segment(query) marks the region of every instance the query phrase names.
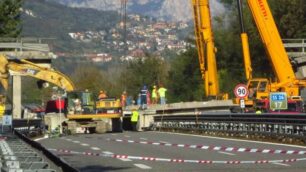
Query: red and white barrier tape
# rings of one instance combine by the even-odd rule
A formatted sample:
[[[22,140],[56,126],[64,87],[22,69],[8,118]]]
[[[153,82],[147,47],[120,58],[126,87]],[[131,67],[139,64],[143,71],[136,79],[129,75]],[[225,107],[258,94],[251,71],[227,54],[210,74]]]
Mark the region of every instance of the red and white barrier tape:
[[[2,140],[6,140],[8,138],[4,136],[0,136],[0,142]]]
[[[277,160],[263,160],[245,161],[241,161],[237,160],[233,161],[226,161],[206,160],[196,160],[176,159],[160,158],[154,157],[150,157],[132,156],[128,155],[108,154],[101,153],[87,152],[80,152],[68,150],[60,149],[49,149],[47,150],[63,153],[70,154],[74,154],[90,156],[95,156],[112,158],[125,159],[139,160],[150,161],[165,162],[184,163],[190,163],[209,164],[259,164],[278,163],[291,163],[299,161],[306,161],[306,158],[293,159]]]
[[[109,141],[121,142],[128,143],[146,144],[150,145],[161,146],[178,147],[183,148],[197,149],[210,150],[217,151],[236,152],[256,153],[269,154],[278,154],[301,155],[305,155],[306,153],[306,151],[296,150],[280,150],[268,149],[248,148],[229,147],[221,146],[201,145],[178,144],[157,142],[143,141],[126,140],[118,139],[106,139]]]

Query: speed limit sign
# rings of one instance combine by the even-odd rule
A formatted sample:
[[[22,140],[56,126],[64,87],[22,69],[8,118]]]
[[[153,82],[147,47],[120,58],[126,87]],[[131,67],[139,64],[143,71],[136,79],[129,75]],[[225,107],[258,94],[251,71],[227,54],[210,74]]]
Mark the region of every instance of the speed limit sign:
[[[238,98],[244,98],[248,96],[249,92],[246,85],[244,84],[239,84],[235,87],[234,92],[235,96]]]

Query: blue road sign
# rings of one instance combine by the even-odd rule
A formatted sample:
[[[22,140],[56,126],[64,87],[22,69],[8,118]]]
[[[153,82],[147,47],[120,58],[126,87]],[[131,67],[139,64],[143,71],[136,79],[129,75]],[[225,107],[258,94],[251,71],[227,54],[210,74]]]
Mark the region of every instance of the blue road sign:
[[[270,95],[270,109],[277,110],[287,109],[288,108],[287,95],[285,92],[271,92]]]

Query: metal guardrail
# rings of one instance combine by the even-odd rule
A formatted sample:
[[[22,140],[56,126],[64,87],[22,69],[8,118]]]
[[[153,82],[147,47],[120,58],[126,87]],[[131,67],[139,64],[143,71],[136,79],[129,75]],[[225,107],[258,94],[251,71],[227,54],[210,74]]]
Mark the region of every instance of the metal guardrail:
[[[28,50],[42,51],[49,52],[50,50],[48,44],[34,43],[16,43],[18,42],[14,43],[15,42],[9,43],[1,43],[0,41],[0,49],[10,48],[11,49]]]
[[[43,121],[41,120],[43,119],[14,119],[12,122],[13,128],[28,127],[39,127],[41,126]]]
[[[79,170],[71,166],[61,158],[50,151],[43,146],[41,144],[30,139],[23,134],[15,130],[14,133],[21,139],[30,145],[34,148],[40,151],[55,164],[62,169],[63,172],[79,172]]]
[[[5,135],[7,136],[1,138],[0,143],[1,161],[2,167],[1,165],[0,171],[8,172],[15,171],[29,171],[51,172],[56,172],[56,170],[50,168],[50,164],[47,162],[36,152],[28,145],[23,142],[15,136],[11,135]]]
[[[283,39],[284,47],[286,48],[288,55],[293,56],[297,56],[306,55],[306,39]]]
[[[24,50],[40,51],[49,52],[50,50],[48,43],[49,42],[53,40],[55,40],[55,38],[36,38],[32,37],[16,38],[5,38],[1,37],[0,40],[0,49],[7,49]]]
[[[154,118],[155,128],[182,129],[196,130],[209,131],[233,132],[240,133],[253,133],[275,135],[280,136],[293,137],[297,137],[306,140],[306,114],[245,114],[235,114],[231,113],[227,114],[207,113],[200,113],[185,115],[167,114],[155,116]]]

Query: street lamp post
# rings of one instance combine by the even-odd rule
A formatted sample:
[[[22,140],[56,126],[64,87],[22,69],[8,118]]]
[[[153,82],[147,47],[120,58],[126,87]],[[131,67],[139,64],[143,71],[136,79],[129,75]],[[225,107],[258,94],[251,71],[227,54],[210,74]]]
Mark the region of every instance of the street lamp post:
[[[62,107],[61,102],[61,96],[60,92],[58,92],[58,96],[59,106],[59,118],[60,126],[59,131],[61,135],[62,133],[62,119],[61,118],[62,112],[61,108],[62,110],[61,105]]]

